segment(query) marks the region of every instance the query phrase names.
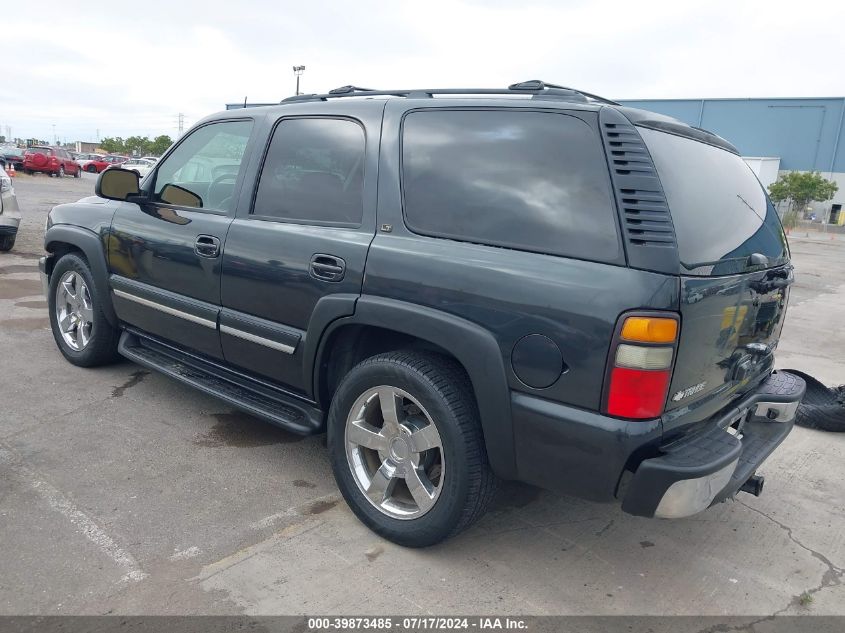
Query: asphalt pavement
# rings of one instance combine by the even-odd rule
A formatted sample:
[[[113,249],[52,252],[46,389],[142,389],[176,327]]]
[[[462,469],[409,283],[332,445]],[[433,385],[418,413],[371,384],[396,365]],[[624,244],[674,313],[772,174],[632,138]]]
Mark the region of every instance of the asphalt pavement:
[[[669,522],[626,516],[615,505],[600,505],[520,485],[506,485],[493,510],[469,532],[425,551],[402,549],[364,529],[336,492],[322,436],[300,438],[232,410],[229,406],[128,362],[101,369],[77,369],[63,360],[53,342],[37,273],[46,214],[51,206],[93,193],[94,176],[85,173],[81,179],[18,176],[15,185],[24,220],[15,250],[0,259],[0,614],[489,614],[845,614],[845,435],[797,428],[763,467],[767,485],[761,498],[746,495],[691,518]],[[798,278],[778,355],[778,366],[802,369],[831,385],[845,382],[845,238],[831,240],[793,239],[792,247]]]

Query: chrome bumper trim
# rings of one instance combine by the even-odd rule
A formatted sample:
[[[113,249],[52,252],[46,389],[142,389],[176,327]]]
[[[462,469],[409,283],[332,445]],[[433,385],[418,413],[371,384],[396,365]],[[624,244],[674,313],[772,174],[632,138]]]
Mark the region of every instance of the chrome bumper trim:
[[[295,347],[275,341],[234,328],[226,325],[220,325],[220,332],[251,342],[277,350],[287,354],[294,354]]]
[[[655,512],[655,517],[675,519],[686,517],[699,513],[709,507],[717,494],[721,492],[730,481],[739,460],[738,459],[712,474],[699,478],[676,481],[665,492]]]
[[[118,289],[112,289],[115,295],[122,298],[176,317],[213,329],[217,329],[217,323],[213,321],[158,303]]]

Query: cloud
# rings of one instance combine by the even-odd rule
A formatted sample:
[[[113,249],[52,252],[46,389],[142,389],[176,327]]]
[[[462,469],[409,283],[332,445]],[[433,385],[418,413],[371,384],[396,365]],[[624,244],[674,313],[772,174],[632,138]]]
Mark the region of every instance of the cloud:
[[[4,61],[0,97],[0,126],[10,125],[14,136],[50,138],[53,124],[60,139],[89,140],[96,136],[175,133],[177,113],[182,112],[189,123],[247,96],[251,102],[274,102],[294,92],[292,64],[305,64],[303,91],[323,91],[350,83],[369,87],[498,86],[538,77],[615,98],[826,96],[845,94],[845,74],[839,69],[841,24],[845,21],[845,5],[809,0],[796,7],[795,3],[713,0],[707,3],[510,0],[305,2],[258,0],[217,2],[150,0],[144,3],[19,3],[4,17],[3,50],[26,51]]]

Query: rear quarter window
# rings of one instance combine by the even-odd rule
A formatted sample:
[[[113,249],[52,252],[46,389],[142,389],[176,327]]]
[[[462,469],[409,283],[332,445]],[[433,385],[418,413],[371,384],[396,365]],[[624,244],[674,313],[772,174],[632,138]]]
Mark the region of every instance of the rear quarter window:
[[[616,262],[622,256],[607,167],[598,136],[586,122],[566,114],[517,110],[439,110],[410,111],[402,123],[402,185],[406,225],[414,232],[439,237],[597,261]]]
[[[708,144],[661,131],[639,128],[654,162],[667,200],[675,230],[682,273],[697,276],[719,276],[747,272],[750,267],[749,255],[762,254],[768,259],[768,268],[781,265],[790,259],[786,238],[775,208],[755,175],[740,156]]]

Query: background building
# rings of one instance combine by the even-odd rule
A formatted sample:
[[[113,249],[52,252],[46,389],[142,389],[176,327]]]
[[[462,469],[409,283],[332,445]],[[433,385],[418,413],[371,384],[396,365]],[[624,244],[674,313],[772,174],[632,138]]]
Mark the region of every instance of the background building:
[[[775,180],[778,174],[787,171],[819,171],[825,178],[837,182],[839,189],[832,201],[814,204],[814,209],[821,218],[830,214],[829,223],[834,224],[845,224],[845,149],[843,122],[845,115],[845,98],[785,98],[781,99],[683,99],[621,100],[623,104],[668,115],[693,126],[704,128],[725,138],[735,145],[766,187]]]

